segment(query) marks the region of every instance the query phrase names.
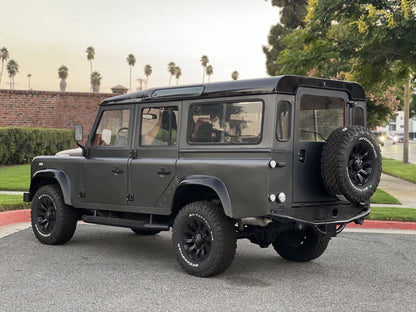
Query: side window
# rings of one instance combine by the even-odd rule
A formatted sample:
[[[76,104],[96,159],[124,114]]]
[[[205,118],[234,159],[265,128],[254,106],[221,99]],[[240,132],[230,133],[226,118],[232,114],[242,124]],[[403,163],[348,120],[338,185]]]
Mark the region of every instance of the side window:
[[[278,103],[277,129],[277,137],[279,141],[287,141],[290,139],[291,131],[291,106],[290,102],[286,101],[282,101]]]
[[[98,126],[95,131],[91,142],[91,146],[106,146],[123,147],[128,145],[129,139],[129,131],[130,109],[123,109],[121,110],[108,110],[103,112],[100,119]]]
[[[322,142],[326,140],[332,132],[334,130],[339,127],[344,126],[344,100],[341,98],[325,96],[307,95],[303,95],[300,101],[299,132],[299,141],[310,142]]]
[[[151,108],[143,108],[141,111],[141,120],[140,145],[145,146],[167,146],[176,144],[177,135],[178,107],[153,107]]]
[[[362,107],[355,107],[353,111],[353,119],[352,124],[355,125],[364,126],[364,111]]]
[[[260,100],[255,102],[219,103],[204,103],[191,105],[189,114],[188,135],[188,142],[193,143],[220,144],[256,144],[260,142],[262,125],[263,104]]]

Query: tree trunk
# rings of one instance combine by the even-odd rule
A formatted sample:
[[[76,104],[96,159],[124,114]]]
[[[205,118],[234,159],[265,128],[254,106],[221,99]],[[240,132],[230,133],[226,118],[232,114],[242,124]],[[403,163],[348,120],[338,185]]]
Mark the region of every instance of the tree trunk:
[[[61,92],[65,92],[66,91],[66,87],[67,85],[65,80],[63,79],[61,79],[60,86],[60,90]]]
[[[132,68],[130,64],[130,88],[129,92],[131,93],[132,92],[131,83],[131,70]]]
[[[409,80],[405,82],[404,93],[404,124],[403,145],[403,163],[406,164],[408,163],[409,155],[409,113],[410,91],[410,80]]]
[[[1,84],[2,76],[4,68],[4,60],[2,63],[2,66],[0,74],[0,87],[1,89]]]
[[[92,88],[94,93],[98,93],[99,91],[99,87],[101,86],[97,85],[93,85]]]

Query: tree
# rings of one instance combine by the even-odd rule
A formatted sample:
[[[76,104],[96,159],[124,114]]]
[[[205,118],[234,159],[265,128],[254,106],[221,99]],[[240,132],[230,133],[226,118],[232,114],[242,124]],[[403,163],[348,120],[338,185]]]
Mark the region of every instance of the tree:
[[[209,62],[209,60],[207,56],[205,55],[204,54],[201,58],[201,64],[203,68],[203,81],[204,83],[206,68]]]
[[[87,55],[87,60],[90,61],[90,71],[92,75],[93,72],[92,64],[92,60],[94,60],[95,56],[95,50],[92,46],[88,46],[90,47],[87,47],[86,51]]]
[[[95,71],[91,74],[90,80],[92,87],[94,93],[100,92],[99,91],[100,85],[102,77],[101,76],[99,72]]]
[[[416,6],[416,0],[379,0],[369,1],[309,0],[305,29],[296,29],[282,40],[288,46],[279,56],[275,63],[287,73],[312,72],[318,75],[346,78],[361,83],[368,92],[379,98],[383,98],[384,94],[389,86],[404,86],[405,122],[408,123],[408,106],[410,89],[409,82],[416,72]],[[407,162],[408,146],[408,127],[405,123],[404,133],[404,162]],[[368,116],[372,116],[371,104],[369,105]],[[381,117],[385,119],[386,115]]]
[[[68,76],[68,68],[64,65],[62,65],[58,70],[58,76],[61,80],[60,85],[60,91],[65,93],[67,84],[66,85],[66,80]]]
[[[176,64],[174,62],[170,62],[168,65],[168,70],[170,74],[169,83],[169,87],[171,84],[171,80],[174,75],[175,75],[176,71]]]
[[[146,77],[146,88],[147,90],[148,80],[149,77],[152,73],[152,67],[150,65],[146,65],[144,68],[144,72]]]
[[[7,69],[10,79],[10,89],[14,89],[14,79],[15,75],[19,72],[19,66],[17,62],[15,60],[11,59],[7,64]]]
[[[268,37],[268,45],[263,46],[263,51],[266,56],[266,66],[268,74],[274,76],[279,69],[279,67],[275,62],[279,57],[280,52],[286,48],[286,45],[281,41],[285,36],[293,31],[293,30],[303,28],[305,25],[304,19],[306,15],[307,0],[299,0],[295,1],[291,0],[272,0],[271,4],[280,8],[280,22],[271,27]]]
[[[131,84],[132,68],[132,66],[134,66],[136,62],[136,59],[134,55],[133,54],[129,54],[126,60],[130,68],[130,92],[132,91]]]
[[[231,75],[231,78],[234,80],[238,80],[239,76],[239,75],[238,71],[233,71]]]
[[[182,74],[181,69],[179,66],[176,66],[175,69],[176,85],[178,85],[179,79],[180,78]]]
[[[213,67],[212,65],[208,65],[206,68],[206,74],[208,77],[208,82],[210,82],[210,77],[213,73]]]
[[[6,47],[2,47],[0,50],[0,58],[2,62],[2,65],[0,75],[0,87],[1,85],[1,81],[4,68],[4,63],[8,61],[9,57],[9,53]]]

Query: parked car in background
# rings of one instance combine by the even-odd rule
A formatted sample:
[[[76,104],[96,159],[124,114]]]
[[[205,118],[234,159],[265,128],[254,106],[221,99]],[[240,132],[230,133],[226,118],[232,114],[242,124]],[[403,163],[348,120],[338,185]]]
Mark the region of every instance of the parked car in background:
[[[373,132],[373,133],[376,138],[378,143],[382,146],[384,146],[386,139],[386,135],[384,133],[380,132]]]
[[[393,144],[399,143],[403,143],[404,138],[402,134],[397,134],[395,135],[394,135],[392,140],[393,142]]]

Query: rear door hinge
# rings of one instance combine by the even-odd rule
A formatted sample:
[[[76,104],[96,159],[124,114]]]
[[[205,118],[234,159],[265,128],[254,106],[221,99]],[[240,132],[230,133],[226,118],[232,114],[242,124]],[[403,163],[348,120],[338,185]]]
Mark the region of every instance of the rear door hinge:
[[[137,156],[137,150],[132,150],[131,149],[130,154],[132,158],[136,158]]]
[[[85,198],[85,191],[84,190],[80,190],[78,194],[80,198]]]
[[[129,201],[134,201],[134,194],[129,193],[129,194],[126,195],[126,200]]]

